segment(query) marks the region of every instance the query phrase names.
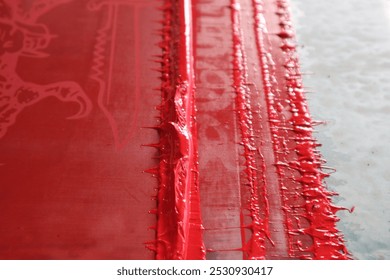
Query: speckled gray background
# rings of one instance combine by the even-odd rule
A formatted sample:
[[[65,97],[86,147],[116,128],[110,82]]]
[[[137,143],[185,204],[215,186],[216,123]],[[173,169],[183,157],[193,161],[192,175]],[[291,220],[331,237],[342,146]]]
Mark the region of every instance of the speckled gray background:
[[[334,199],[335,204],[349,207],[356,206],[355,211],[351,214],[346,211],[339,212],[340,222],[337,227],[344,233],[348,248],[356,259],[390,259],[390,124],[390,0],[328,0],[324,1],[304,0],[290,0],[291,8],[298,40],[298,49],[301,60],[302,71],[310,75],[304,76],[304,85],[315,93],[308,93],[309,106],[313,117],[318,120],[325,120],[327,124],[317,128],[316,136],[323,145],[321,151],[328,164],[338,170],[326,181],[329,188],[338,192],[340,196]]]

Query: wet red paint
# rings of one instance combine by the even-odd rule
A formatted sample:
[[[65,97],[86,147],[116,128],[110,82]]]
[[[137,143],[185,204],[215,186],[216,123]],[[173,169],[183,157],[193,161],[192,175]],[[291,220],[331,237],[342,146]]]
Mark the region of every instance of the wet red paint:
[[[0,30],[2,34],[0,48],[0,258],[9,259],[349,259],[349,255],[341,235],[336,228],[338,207],[331,205],[332,192],[326,190],[323,181],[327,174],[312,134],[314,124],[307,107],[287,2],[283,0],[272,1],[250,0],[149,0],[68,0],[0,1]]]
[[[207,248],[209,258],[237,258],[235,251],[242,251],[242,258],[257,259],[343,259],[349,257],[343,241],[335,226],[337,219],[330,198],[333,194],[325,190],[323,179],[327,174],[322,171],[323,161],[316,150],[317,144],[312,135],[314,123],[308,112],[295,51],[294,38],[286,2],[233,0],[216,2],[201,0],[196,2],[198,7],[196,24],[198,31],[196,58],[199,90],[197,94],[198,120],[209,120],[210,124],[200,121],[201,132],[199,152],[200,160],[200,182],[201,196],[207,203],[201,201]],[[218,141],[214,139],[221,139],[215,149],[222,149],[233,155],[224,158],[227,162],[235,157],[239,167],[236,172],[226,164],[218,164],[221,155],[212,152],[214,159],[204,153],[210,153],[208,145]],[[207,45],[208,41],[215,45],[230,46],[231,65],[228,69],[218,57],[218,52]],[[210,187],[217,188],[221,184],[238,189],[238,199],[231,199],[224,193],[215,194]],[[222,219],[219,223],[211,214],[223,210],[226,216],[233,213],[240,218],[238,223],[234,218],[229,224]],[[211,99],[216,94],[215,80],[219,80],[220,104]],[[219,79],[207,79],[206,64]],[[209,233],[219,233],[223,242],[215,242]],[[219,168],[230,178],[228,184],[221,178]],[[235,236],[241,235],[241,247],[237,246]],[[209,134],[210,128],[219,133],[218,138]],[[234,132],[223,128],[227,120]],[[223,79],[222,71],[229,75],[231,80]],[[230,33],[232,37],[220,36],[220,32]],[[233,96],[229,91],[229,82],[235,91]],[[223,28],[218,24],[224,21],[227,27]],[[220,46],[220,52],[225,54],[225,49]],[[234,229],[241,227],[241,234]],[[236,105],[228,108],[228,102]],[[203,192],[214,199],[204,197]],[[213,19],[216,25],[211,29]],[[219,123],[220,129],[214,126]]]
[[[178,1],[165,1],[164,9],[164,26],[162,31],[163,39],[161,46],[163,51],[162,58],[162,102],[159,108],[161,115],[161,123],[158,127],[161,141],[158,146],[160,151],[159,180],[157,215],[157,238],[155,246],[158,259],[203,259],[205,252],[203,244],[198,181],[198,162],[197,139],[195,115],[194,94],[195,90],[194,85],[192,38],[191,2],[186,0]]]
[[[312,135],[313,123],[307,108],[299,65],[294,44],[294,34],[288,9],[288,3],[284,0],[278,0],[274,5],[267,1],[253,0],[258,31],[258,47],[262,60],[262,69],[270,121],[275,153],[281,185],[283,200],[283,208],[285,213],[289,248],[288,256],[292,258],[323,259],[348,259],[349,255],[341,235],[336,228],[337,217],[336,213],[339,209],[331,204],[331,196],[335,195],[324,188],[323,179],[329,175],[323,172],[323,162],[317,149],[318,144]],[[277,35],[267,41],[265,34],[266,27],[269,34]]]
[[[247,73],[247,59],[243,45],[242,32],[240,18],[240,11],[241,7],[238,1],[233,0],[231,3],[231,9],[233,44],[233,83],[236,94],[236,107],[237,117],[241,134],[242,144],[244,148],[245,168],[245,172],[249,186],[249,190],[250,196],[248,204],[252,221],[249,225],[245,225],[242,218],[242,228],[248,227],[252,232],[252,236],[246,245],[245,234],[242,234],[243,244],[243,250],[247,250],[248,258],[253,259],[264,259],[265,255],[265,237],[269,236],[268,223],[268,218],[269,212],[267,199],[265,197],[265,214],[262,220],[260,216],[259,193],[260,186],[258,181],[259,171],[256,166],[255,155],[258,151],[254,138],[252,109],[250,102],[250,91],[248,86]],[[264,196],[267,196],[264,189]]]

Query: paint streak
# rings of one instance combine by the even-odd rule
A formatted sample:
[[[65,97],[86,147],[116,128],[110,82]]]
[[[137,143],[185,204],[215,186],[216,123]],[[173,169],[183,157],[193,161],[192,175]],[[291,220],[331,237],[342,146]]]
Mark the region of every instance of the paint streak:
[[[329,175],[323,172],[323,161],[317,149],[318,145],[312,134],[314,124],[308,111],[294,42],[294,32],[292,28],[287,0],[277,0],[275,5],[267,1],[253,0],[255,11],[258,47],[260,53],[265,91],[274,146],[275,157],[277,161],[278,172],[282,186],[283,208],[286,214],[286,225],[288,229],[289,253],[289,258],[314,259],[348,259],[349,255],[341,235],[335,225],[338,220],[335,214],[340,208],[333,206],[330,197],[335,194],[325,190],[323,179]],[[273,31],[279,29],[274,36],[267,29]],[[277,19],[272,19],[272,15],[277,15]]]
[[[158,145],[161,158],[158,172],[159,176],[159,183],[157,215],[158,219],[156,247],[157,259],[204,259],[205,251],[203,244],[198,184],[198,162],[197,139],[195,117],[194,92],[194,85],[192,37],[191,2],[186,0],[165,1],[164,15],[163,39],[161,46],[163,52],[162,59],[162,102],[160,107],[161,119],[159,130],[161,140]]]
[[[236,94],[236,110],[241,134],[242,144],[244,148],[245,166],[245,171],[249,187],[250,197],[249,208],[252,221],[249,226],[244,224],[244,220],[242,217],[242,228],[248,227],[251,229],[252,235],[247,245],[244,232],[242,234],[243,249],[248,254],[248,258],[253,259],[263,259],[265,254],[265,244],[264,246],[265,235],[269,235],[267,228],[267,214],[265,219],[261,219],[259,214],[260,210],[258,193],[260,187],[258,181],[258,177],[255,158],[255,154],[257,150],[255,142],[252,121],[253,121],[252,112],[249,96],[250,92],[248,87],[246,63],[247,65],[247,60],[243,45],[240,22],[240,14],[239,16],[240,6],[239,1],[231,0],[231,7],[232,30],[233,40],[233,77],[234,87]]]
[[[219,223],[208,213],[204,215],[204,223],[208,225],[206,232],[218,233],[222,241],[216,242],[207,234],[207,241],[212,247],[207,249],[209,258],[237,257],[233,250],[241,250],[243,259],[340,259],[349,258],[342,239],[335,226],[337,220],[335,213],[338,209],[331,205],[331,193],[326,190],[322,181],[327,174],[323,170],[323,161],[316,149],[318,145],[312,136],[314,123],[308,112],[294,44],[294,36],[285,1],[229,0],[230,19],[224,16],[226,1],[215,2],[204,0],[198,2],[197,34],[200,38],[197,73],[203,96],[196,100],[202,110],[197,114],[200,120],[211,120],[214,124],[199,123],[202,128],[202,145],[199,151],[201,162],[201,190],[213,196],[214,204],[208,197],[202,207],[210,213],[224,211],[225,216],[239,215],[242,248],[232,247],[237,242],[232,233],[237,234],[235,220],[228,224],[221,213]],[[217,24],[212,28],[212,19],[217,23],[230,20],[231,48],[231,69],[224,69],[225,73],[231,76],[235,95],[232,99],[227,92],[225,77],[219,73],[223,70],[213,64],[222,62],[212,44],[229,45],[229,39],[218,34],[222,29]],[[208,144],[216,143],[237,154],[239,180],[234,179],[234,170],[227,164],[220,165],[221,156],[209,151]],[[212,99],[203,88],[210,88],[209,94],[216,92],[216,80],[219,86],[221,105]],[[227,184],[226,194],[211,190],[211,186],[218,189],[221,184]],[[217,123],[232,126],[237,135],[227,129],[216,127]],[[232,182],[225,182],[220,175],[220,170],[224,171]],[[227,198],[228,194],[239,195],[239,199]],[[213,76],[206,71],[206,66],[214,70]],[[236,141],[222,143],[228,136]],[[230,191],[232,183],[239,192]],[[211,5],[208,13],[203,11],[207,5]],[[227,106],[229,98],[234,105]],[[204,153],[211,153],[215,159]],[[210,16],[207,20],[201,17]],[[205,55],[208,49],[210,56]]]

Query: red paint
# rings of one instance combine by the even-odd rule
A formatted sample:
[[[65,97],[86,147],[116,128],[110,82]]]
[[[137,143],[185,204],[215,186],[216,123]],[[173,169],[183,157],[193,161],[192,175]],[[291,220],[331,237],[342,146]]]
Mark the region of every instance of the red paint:
[[[159,183],[157,215],[158,220],[157,231],[156,250],[158,259],[200,259],[204,258],[205,251],[203,246],[198,183],[198,159],[196,125],[195,120],[194,87],[191,8],[191,2],[186,0],[166,1],[164,7],[164,16],[163,39],[161,46],[163,51],[162,60],[162,102],[159,108],[161,113],[161,123],[159,127],[160,135],[160,147]]]
[[[312,136],[313,122],[308,111],[301,79],[301,74],[294,44],[294,34],[291,24],[287,1],[283,0],[277,0],[275,6],[267,1],[253,0],[257,16],[258,28],[258,48],[262,54],[263,76],[267,98],[269,115],[278,170],[282,187],[283,202],[286,215],[286,224],[288,229],[289,257],[294,258],[325,259],[348,259],[349,257],[342,238],[335,225],[338,220],[335,214],[339,209],[331,204],[331,193],[326,190],[323,183],[323,178],[329,175],[322,171],[323,162],[316,148],[318,144]],[[275,34],[280,38],[265,39],[266,27],[269,33],[278,30]],[[289,114],[282,113],[283,108],[288,108]],[[278,16],[272,20],[272,13]],[[264,17],[268,22],[264,24]]]
[[[252,232],[252,236],[246,245],[245,234],[242,234],[243,242],[243,249],[247,251],[248,258],[253,259],[264,259],[265,253],[265,247],[264,243],[266,236],[269,236],[268,223],[268,217],[269,213],[268,206],[266,202],[266,214],[263,220],[260,216],[259,194],[258,171],[256,167],[255,154],[257,153],[257,149],[254,138],[252,110],[250,102],[250,91],[248,87],[247,72],[247,60],[243,44],[240,22],[240,6],[239,1],[231,0],[231,8],[233,44],[233,83],[236,94],[236,110],[238,118],[239,127],[241,134],[242,144],[244,148],[245,166],[245,171],[249,186],[250,197],[249,208],[252,221],[250,225],[242,224],[242,228],[249,227]]]
[[[330,196],[334,194],[326,191],[322,181],[327,174],[323,172],[323,161],[316,150],[317,142],[311,137],[314,124],[306,107],[295,51],[294,36],[285,2],[259,1],[216,1],[199,0],[197,4],[196,19],[197,33],[195,38],[199,41],[196,55],[199,92],[197,96],[198,117],[201,134],[199,151],[200,163],[200,183],[202,208],[208,258],[237,258],[235,251],[242,251],[242,258],[257,259],[328,259],[348,257],[343,241],[335,226],[337,218],[334,214],[338,209],[331,205]],[[234,170],[228,166],[235,153],[238,166],[235,179]],[[224,150],[229,156],[224,157],[212,151],[209,144],[216,150]],[[234,97],[229,92],[227,74],[234,89]],[[231,46],[230,57],[226,57],[225,46]],[[221,241],[215,242],[212,237],[213,233],[218,234]],[[241,247],[237,247],[237,234],[241,234]],[[222,61],[222,53],[225,61],[231,61],[230,68]],[[225,185],[226,193],[215,191]],[[218,213],[218,221],[209,213]],[[232,37],[221,36],[219,32],[224,32]],[[232,218],[230,223],[226,221],[224,215]],[[212,70],[214,74],[210,77],[207,69]],[[217,136],[211,135],[210,131],[217,132]],[[227,10],[231,17],[226,17]],[[241,233],[236,230],[239,225]],[[234,193],[233,188],[240,190]],[[201,195],[206,192],[208,197]]]
[[[307,108],[287,2],[259,0],[148,0],[35,0],[0,1],[0,207],[0,258],[9,259],[240,259],[346,259],[350,257],[336,226],[336,212],[342,209],[331,204],[332,193],[326,190],[322,180],[328,175],[312,134],[314,123]]]

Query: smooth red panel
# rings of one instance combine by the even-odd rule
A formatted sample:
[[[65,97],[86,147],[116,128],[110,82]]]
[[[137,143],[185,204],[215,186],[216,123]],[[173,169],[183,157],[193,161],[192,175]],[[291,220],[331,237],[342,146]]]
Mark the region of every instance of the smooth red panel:
[[[0,87],[0,259],[143,259],[154,258],[154,253],[145,248],[144,243],[155,239],[155,232],[147,228],[156,224],[155,216],[148,213],[157,204],[151,197],[156,194],[157,181],[143,171],[158,164],[154,159],[157,151],[141,145],[158,142],[158,134],[154,131],[143,127],[156,125],[154,106],[160,102],[160,95],[151,89],[160,85],[153,57],[161,52],[157,46],[158,38],[153,32],[159,28],[157,21],[162,15],[156,6],[159,1],[48,1],[1,1],[0,10],[2,36]]]

